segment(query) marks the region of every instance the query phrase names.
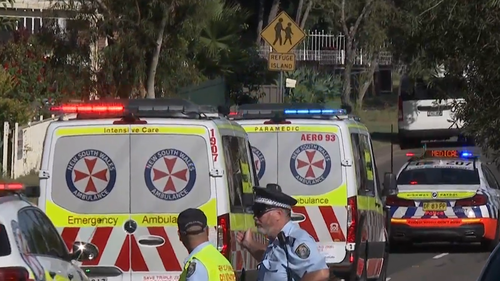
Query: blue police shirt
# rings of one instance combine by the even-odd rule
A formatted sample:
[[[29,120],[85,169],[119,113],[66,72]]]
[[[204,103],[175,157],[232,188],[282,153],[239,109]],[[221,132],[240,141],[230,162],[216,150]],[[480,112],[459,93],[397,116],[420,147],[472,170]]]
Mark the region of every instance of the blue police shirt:
[[[186,281],[204,281],[208,280],[208,273],[206,267],[200,261],[195,258],[191,260],[191,263],[188,268],[186,275]],[[209,245],[210,242],[204,242],[196,247],[190,254],[185,261],[185,263],[194,255],[204,248],[205,246]]]
[[[258,271],[258,281],[282,281],[287,280],[286,268],[289,267],[292,279],[295,281],[301,280],[306,273],[326,269],[328,268],[326,262],[325,257],[319,253],[315,240],[304,230],[295,223],[291,221],[286,224],[282,230],[288,238],[286,249],[288,253],[288,262],[284,249],[280,247],[278,239],[270,241],[264,256],[263,261],[259,264]]]

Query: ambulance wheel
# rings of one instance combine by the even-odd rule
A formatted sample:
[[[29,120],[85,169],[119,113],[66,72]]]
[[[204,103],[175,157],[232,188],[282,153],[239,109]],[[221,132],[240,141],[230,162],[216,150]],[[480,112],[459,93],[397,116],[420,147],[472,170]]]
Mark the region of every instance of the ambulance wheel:
[[[497,246],[499,244],[500,238],[500,224],[498,223],[499,219],[497,219],[497,223],[495,237],[493,240],[483,240],[481,243],[482,248],[486,251],[488,252],[492,252]],[[498,215],[497,214],[497,218],[500,218]]]

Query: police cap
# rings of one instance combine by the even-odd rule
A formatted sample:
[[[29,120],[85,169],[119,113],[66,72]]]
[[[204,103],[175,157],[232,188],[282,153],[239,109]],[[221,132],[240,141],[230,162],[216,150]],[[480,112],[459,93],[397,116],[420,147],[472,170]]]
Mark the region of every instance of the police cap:
[[[281,187],[276,184],[267,184],[265,188],[261,187],[254,187],[255,192],[255,196],[254,205],[264,205],[269,208],[275,208],[290,209],[297,204],[297,200],[290,196],[282,192]]]
[[[183,234],[198,234],[204,231],[207,226],[207,218],[203,211],[193,208],[188,208],[180,213],[177,220],[178,228],[179,232]],[[200,229],[188,231],[189,227],[190,228],[194,226],[199,226]]]

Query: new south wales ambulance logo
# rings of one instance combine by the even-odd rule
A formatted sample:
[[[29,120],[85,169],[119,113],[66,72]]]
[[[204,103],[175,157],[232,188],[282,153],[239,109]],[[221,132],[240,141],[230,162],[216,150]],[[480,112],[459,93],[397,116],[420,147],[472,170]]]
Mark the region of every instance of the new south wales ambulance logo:
[[[262,179],[266,169],[266,162],[265,158],[263,154],[260,150],[255,147],[251,146],[252,150],[254,161],[255,168],[257,172],[257,175],[259,180]]]
[[[194,187],[196,180],[196,168],[194,163],[190,157],[182,151],[175,149],[165,149],[157,152],[152,156],[149,159],[146,164],[144,176],[146,185],[151,193],[158,198],[167,201],[174,201],[182,198],[188,195]]]
[[[322,146],[315,144],[303,144],[293,151],[290,161],[290,169],[292,174],[296,180],[305,185],[315,185],[324,181],[329,175],[331,168],[331,159],[329,154]]]
[[[91,202],[98,201],[108,196],[114,188],[116,181],[116,168],[114,163],[110,157],[102,151],[94,149],[87,149],[75,154],[70,160],[67,166],[65,176],[67,185],[74,196],[81,200]]]

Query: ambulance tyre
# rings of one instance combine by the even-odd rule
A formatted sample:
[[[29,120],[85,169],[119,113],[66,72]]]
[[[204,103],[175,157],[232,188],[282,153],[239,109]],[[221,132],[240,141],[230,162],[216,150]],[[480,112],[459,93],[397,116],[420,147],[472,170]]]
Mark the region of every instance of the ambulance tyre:
[[[362,218],[359,225],[362,227],[358,227],[356,234],[356,239],[355,246],[356,244],[354,255],[354,262],[352,267],[351,270],[349,281],[366,281],[367,279],[367,262],[366,264],[367,256],[368,251],[367,253],[368,248],[366,243],[363,245],[364,249],[361,248],[361,235],[362,229],[364,225],[364,218]],[[363,267],[361,276],[357,276],[358,263],[360,258],[360,254],[364,255],[361,258],[365,261]]]
[[[499,243],[500,239],[500,224],[498,223],[499,219],[497,219],[496,231],[495,238],[492,240],[483,240],[481,244],[481,245],[485,251],[490,252],[492,252],[496,247]],[[500,215],[499,213],[496,218],[500,218],[498,215]]]

